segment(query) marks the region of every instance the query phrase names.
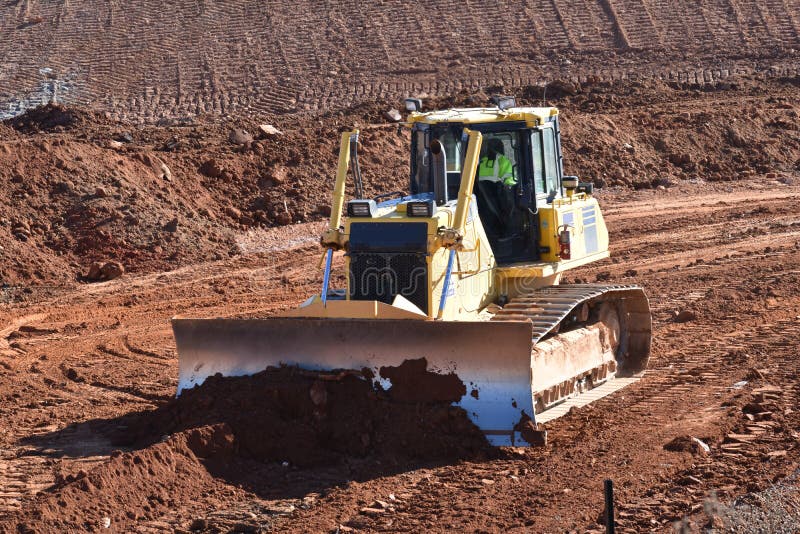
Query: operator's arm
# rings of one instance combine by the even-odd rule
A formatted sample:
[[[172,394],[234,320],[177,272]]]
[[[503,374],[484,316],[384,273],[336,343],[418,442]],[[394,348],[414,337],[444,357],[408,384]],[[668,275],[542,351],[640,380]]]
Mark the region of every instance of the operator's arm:
[[[517,184],[517,180],[513,172],[513,167],[510,160],[506,157],[501,155],[502,156],[498,156],[498,174],[501,182],[506,186],[513,186]]]

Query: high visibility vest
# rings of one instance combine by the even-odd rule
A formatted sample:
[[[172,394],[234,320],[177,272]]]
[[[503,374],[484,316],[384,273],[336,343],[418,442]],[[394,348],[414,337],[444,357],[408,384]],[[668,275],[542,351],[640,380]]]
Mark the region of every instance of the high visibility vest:
[[[509,159],[503,155],[497,154],[493,162],[484,156],[480,161],[479,166],[479,180],[483,181],[500,182],[508,186],[516,185],[517,182],[513,175],[513,168]]]

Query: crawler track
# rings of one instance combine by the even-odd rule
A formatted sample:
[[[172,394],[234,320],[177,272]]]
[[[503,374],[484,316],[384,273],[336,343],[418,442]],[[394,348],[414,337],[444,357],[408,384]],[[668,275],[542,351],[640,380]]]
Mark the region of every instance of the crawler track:
[[[492,321],[530,321],[532,326],[532,388],[537,414],[543,413],[569,398],[588,392],[614,378],[618,373],[623,376],[638,375],[646,369],[651,343],[651,323],[649,305],[643,290],[634,285],[570,284],[534,290],[513,298],[493,317]],[[597,320],[595,310],[604,305],[612,307],[619,319],[619,344],[607,358],[603,353],[574,354],[575,349],[581,349],[581,340],[593,335],[592,322]],[[558,364],[550,354],[564,355],[562,371],[552,371]],[[557,351],[559,344],[568,347],[566,351]],[[557,380],[549,379],[553,372],[557,373]],[[601,398],[596,390],[592,400]],[[617,389],[605,388],[610,393]]]

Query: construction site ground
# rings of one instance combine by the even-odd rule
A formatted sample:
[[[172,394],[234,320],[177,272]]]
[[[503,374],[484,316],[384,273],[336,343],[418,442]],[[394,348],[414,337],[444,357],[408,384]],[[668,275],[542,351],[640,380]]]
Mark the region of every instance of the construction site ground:
[[[556,531],[595,528],[603,506],[602,481],[610,477],[616,484],[620,525],[631,529],[664,530],[687,515],[695,525],[705,525],[708,502],[722,510],[742,494],[761,491],[795,472],[798,465],[798,369],[796,332],[800,322],[800,214],[795,206],[800,187],[764,181],[717,188],[685,185],[666,192],[620,193],[601,196],[613,237],[614,261],[575,274],[583,279],[642,283],[650,295],[655,321],[653,358],[646,377],[626,389],[547,424],[551,444],[547,448],[504,450],[490,458],[381,466],[358,460],[307,469],[276,463],[262,466],[258,480],[232,469],[228,477],[192,476],[193,471],[205,471],[200,459],[167,440],[160,444],[173,455],[182,455],[180,470],[138,471],[123,479],[110,480],[121,500],[98,498],[81,511],[88,524],[100,524],[105,516],[123,529],[150,532],[195,526],[265,526],[275,530],[332,531],[341,525],[360,530],[500,530]],[[3,336],[16,350],[3,357],[2,408],[1,510],[16,520],[37,522],[37,511],[49,510],[64,488],[51,488],[57,477],[103,468],[116,448],[107,437],[119,417],[166,401],[176,388],[176,358],[168,318],[189,310],[201,316],[273,312],[291,305],[319,288],[318,249],[308,238],[310,229],[302,225],[278,230],[296,242],[267,253],[198,264],[168,272],[138,275],[57,293],[3,309]],[[663,446],[684,435],[699,438],[711,448],[707,455],[689,442],[683,451],[667,451]],[[762,397],[760,415],[751,421],[742,408]],[[145,506],[162,491],[177,486],[165,503]],[[675,323],[673,313],[690,310],[695,319]],[[388,505],[374,512],[375,501]]]
[[[544,448],[498,449],[452,446],[430,458],[401,454],[408,413],[398,413],[398,427],[381,431],[401,444],[371,456],[368,445],[329,457],[242,453],[235,421],[192,423],[192,412],[166,408],[177,387],[177,357],[168,319],[178,313],[199,316],[266,315],[295,306],[321,287],[319,236],[332,177],[337,129],[363,124],[365,172],[372,170],[371,191],[403,188],[406,138],[381,116],[386,104],[374,103],[344,113],[275,119],[285,135],[235,144],[231,129],[257,130],[248,121],[199,123],[187,128],[153,126],[132,130],[84,112],[58,108],[0,126],[0,141],[3,262],[0,316],[0,532],[45,532],[113,529],[118,532],[241,531],[349,532],[354,531],[582,532],[602,529],[603,480],[615,481],[619,530],[669,532],[678,524],[692,530],[794,532],[800,529],[800,501],[795,480],[800,458],[800,362],[797,337],[800,320],[800,156],[798,80],[747,77],[709,86],[659,83],[585,84],[552,96],[564,114],[566,170],[601,183],[598,195],[610,232],[612,258],[569,273],[565,282],[639,283],[649,295],[654,319],[653,350],[647,375],[619,392],[546,423],[550,443]],[[120,261],[129,272],[116,279],[92,284],[84,278],[91,261]],[[486,96],[463,93],[430,105],[468,102]],[[143,422],[133,413],[156,408],[165,416]],[[458,413],[442,413],[450,430],[459,430]],[[216,406],[214,398],[198,398],[197,411]],[[246,412],[254,408],[242,402],[231,409]]]

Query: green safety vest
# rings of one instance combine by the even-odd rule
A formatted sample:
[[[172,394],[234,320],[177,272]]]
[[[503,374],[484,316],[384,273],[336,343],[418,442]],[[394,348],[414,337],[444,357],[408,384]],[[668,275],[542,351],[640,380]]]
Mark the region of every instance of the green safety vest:
[[[513,168],[509,159],[503,155],[498,154],[493,162],[485,156],[480,160],[479,167],[479,180],[497,182],[501,182],[507,186],[511,186],[516,185],[517,181],[513,175]]]

